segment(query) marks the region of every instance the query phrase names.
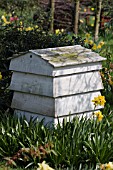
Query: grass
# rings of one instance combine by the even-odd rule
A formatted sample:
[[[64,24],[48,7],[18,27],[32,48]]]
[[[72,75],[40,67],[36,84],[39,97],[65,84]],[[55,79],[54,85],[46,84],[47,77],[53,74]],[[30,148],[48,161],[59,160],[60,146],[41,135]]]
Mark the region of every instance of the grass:
[[[98,163],[106,163],[113,160],[113,152],[112,148],[113,142],[113,122],[112,113],[104,113],[104,119],[100,122],[94,119],[84,119],[86,118],[78,119],[77,117],[71,122],[64,121],[62,125],[58,124],[55,128],[51,128],[44,126],[42,122],[38,122],[36,123],[32,121],[28,122],[24,119],[19,120],[14,117],[6,117],[8,118],[0,121],[0,157],[1,161],[4,157],[12,157],[12,159],[17,152],[22,148],[31,148],[33,154],[35,150],[37,154],[36,158],[31,152],[22,152],[19,159],[15,160],[17,167],[21,169],[23,165],[24,167],[32,162],[33,162],[33,167],[32,165],[31,169],[39,165],[36,163],[42,162],[44,159],[52,167],[56,170],[72,170],[70,169],[79,170],[88,170],[92,168],[94,170]],[[28,157],[28,161],[26,163],[24,160],[25,155]],[[43,148],[44,152],[39,148]],[[46,148],[45,146],[51,146]],[[21,157],[21,161],[19,160]]]

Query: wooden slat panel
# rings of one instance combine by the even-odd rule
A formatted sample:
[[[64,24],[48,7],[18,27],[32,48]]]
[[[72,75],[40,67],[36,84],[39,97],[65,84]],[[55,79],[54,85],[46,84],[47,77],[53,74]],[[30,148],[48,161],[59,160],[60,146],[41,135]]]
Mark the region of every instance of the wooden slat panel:
[[[55,100],[55,104],[53,98],[43,97],[45,96],[39,96],[27,94],[22,93],[14,92],[14,94],[12,102],[12,108],[16,108],[16,109],[30,112],[35,113],[36,113],[48,116],[56,117],[68,115],[70,114],[81,113],[89,112],[94,109],[93,103],[91,102],[94,97],[100,95],[100,92],[96,92],[88,93],[80,95],[74,95],[69,97],[65,97],[57,98]],[[99,107],[97,109],[101,108],[103,107]]]
[[[41,96],[33,95],[25,93],[15,92],[14,93],[14,94],[11,107],[14,108],[21,110],[27,111],[35,113],[44,114],[44,115],[53,116],[55,111],[54,108],[55,108],[54,99],[52,98]]]
[[[43,75],[52,76],[53,67],[46,61],[43,59],[42,59],[37,55],[31,53],[27,53],[27,54],[20,56],[16,58],[14,58],[11,60],[10,67],[10,68],[8,69],[13,70],[20,72],[24,72],[29,73],[39,74]]]
[[[95,97],[101,94],[99,93],[101,92],[91,92],[93,93],[88,93],[75,95],[67,97],[56,98],[55,101],[55,116],[58,117],[56,116],[61,116],[77,113],[83,112],[84,113],[88,111],[90,112],[90,111],[94,109],[94,105],[93,105],[92,101],[94,98]],[[102,108],[100,105],[97,109]]]
[[[103,89],[103,87],[101,77],[98,71],[96,72],[90,72],[84,73],[67,76],[54,78],[54,95],[55,97],[69,95],[82,93],[92,91],[96,91],[102,89]]]
[[[67,120],[65,121],[72,121],[75,116],[76,118],[76,116],[80,118],[84,117],[85,118],[89,118],[87,119],[92,118],[93,118],[93,116],[92,112],[87,112],[83,114],[82,113],[78,114],[71,115],[67,116],[61,117],[56,118],[44,115],[38,114],[33,114],[35,113],[19,110],[18,110],[16,108],[15,113],[20,119],[21,116],[25,116],[28,121],[30,121],[31,118],[40,121],[38,122],[42,121],[43,118],[43,120],[45,125],[48,124],[51,126],[53,124],[58,124],[58,122],[62,123],[64,118],[65,119]]]
[[[32,94],[36,94],[48,96],[53,96],[53,81],[52,77],[43,76],[39,75],[30,74],[18,72],[14,72],[12,76],[12,80],[10,85],[10,89],[15,91],[19,91],[28,93]]]
[[[68,75],[76,73],[82,73],[92,71],[98,70],[102,69],[102,65],[101,62],[95,62],[97,63],[92,63],[80,64],[73,66],[69,66],[57,68],[56,67],[53,71],[53,77],[61,76],[66,75]]]
[[[50,77],[43,76],[31,74],[24,73],[14,72],[12,76],[12,79],[10,87],[11,90],[24,92],[32,94],[37,94],[46,96],[55,97],[67,95],[82,93],[90,91],[94,91],[96,90],[103,89],[103,87],[100,75],[98,72],[90,72],[82,74],[78,74],[67,76],[54,78],[54,86],[53,83],[53,79]],[[54,89],[54,95],[53,92],[53,87]]]

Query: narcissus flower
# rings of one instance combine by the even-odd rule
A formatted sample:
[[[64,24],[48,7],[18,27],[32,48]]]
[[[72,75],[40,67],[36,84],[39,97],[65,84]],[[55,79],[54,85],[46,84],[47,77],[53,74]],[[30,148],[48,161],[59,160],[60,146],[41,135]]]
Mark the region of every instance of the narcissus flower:
[[[89,40],[89,44],[92,45],[93,45],[94,41],[93,43],[93,40]]]
[[[0,71],[0,80],[2,80],[2,75]]]
[[[91,35],[88,33],[86,33],[85,37],[86,35],[86,38],[89,38]]]
[[[97,49],[101,49],[102,47],[99,43],[97,46]]]
[[[91,27],[94,27],[94,24],[91,24]]]
[[[95,10],[92,6],[91,10],[94,11]]]
[[[81,18],[80,21],[82,24],[84,22]]]
[[[25,31],[30,31],[34,29],[33,27],[29,27],[25,28]]]
[[[39,168],[36,169],[38,170],[55,170],[52,168],[47,164],[46,163],[44,160],[42,163],[38,163],[39,167]]]
[[[95,43],[92,48],[92,50],[97,50],[97,45]]]
[[[97,105],[104,106],[106,101],[105,98],[105,96],[98,95],[100,96],[96,97],[93,97],[95,98],[91,101],[95,103],[94,104],[96,107]]]
[[[3,14],[1,18],[5,24],[10,24],[10,21],[9,23],[4,15]]]
[[[102,164],[100,165],[100,169],[103,170],[113,170],[113,163],[112,162],[108,162],[110,163]]]
[[[87,38],[83,41],[86,43],[90,42],[89,41]]]
[[[56,29],[55,32],[55,34],[59,34],[60,33],[60,29]]]
[[[99,44],[102,46],[105,44],[102,40]]]
[[[102,121],[103,117],[102,112],[100,111],[96,112],[94,112],[94,115],[97,117],[98,121]]]

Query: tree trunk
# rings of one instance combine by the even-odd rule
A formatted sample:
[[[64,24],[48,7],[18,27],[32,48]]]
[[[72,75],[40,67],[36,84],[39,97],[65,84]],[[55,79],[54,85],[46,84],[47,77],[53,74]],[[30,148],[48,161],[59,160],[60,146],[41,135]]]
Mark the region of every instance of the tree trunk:
[[[78,32],[78,28],[79,16],[79,8],[80,2],[81,1],[78,0],[74,1],[74,32],[77,36]]]
[[[98,40],[99,30],[100,22],[100,18],[102,6],[102,0],[97,0],[96,3],[96,10],[95,23],[95,35],[94,38],[96,42]]]
[[[54,19],[55,5],[55,0],[50,0],[50,14],[51,18],[50,25],[50,32],[53,33],[54,29]]]

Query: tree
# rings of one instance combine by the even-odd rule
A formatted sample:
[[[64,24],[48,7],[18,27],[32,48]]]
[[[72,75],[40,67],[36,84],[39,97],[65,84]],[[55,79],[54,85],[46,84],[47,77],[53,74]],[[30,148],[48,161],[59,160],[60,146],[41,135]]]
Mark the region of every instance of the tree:
[[[50,14],[51,18],[50,25],[50,31],[53,32],[54,30],[54,19],[55,5],[55,0],[50,0]]]
[[[102,0],[96,0],[96,9],[95,22],[95,33],[94,38],[96,42],[98,39],[99,32],[100,22],[100,18],[102,6]]]
[[[74,32],[77,36],[78,32],[78,31],[79,17],[79,12],[80,0],[74,0]]]

